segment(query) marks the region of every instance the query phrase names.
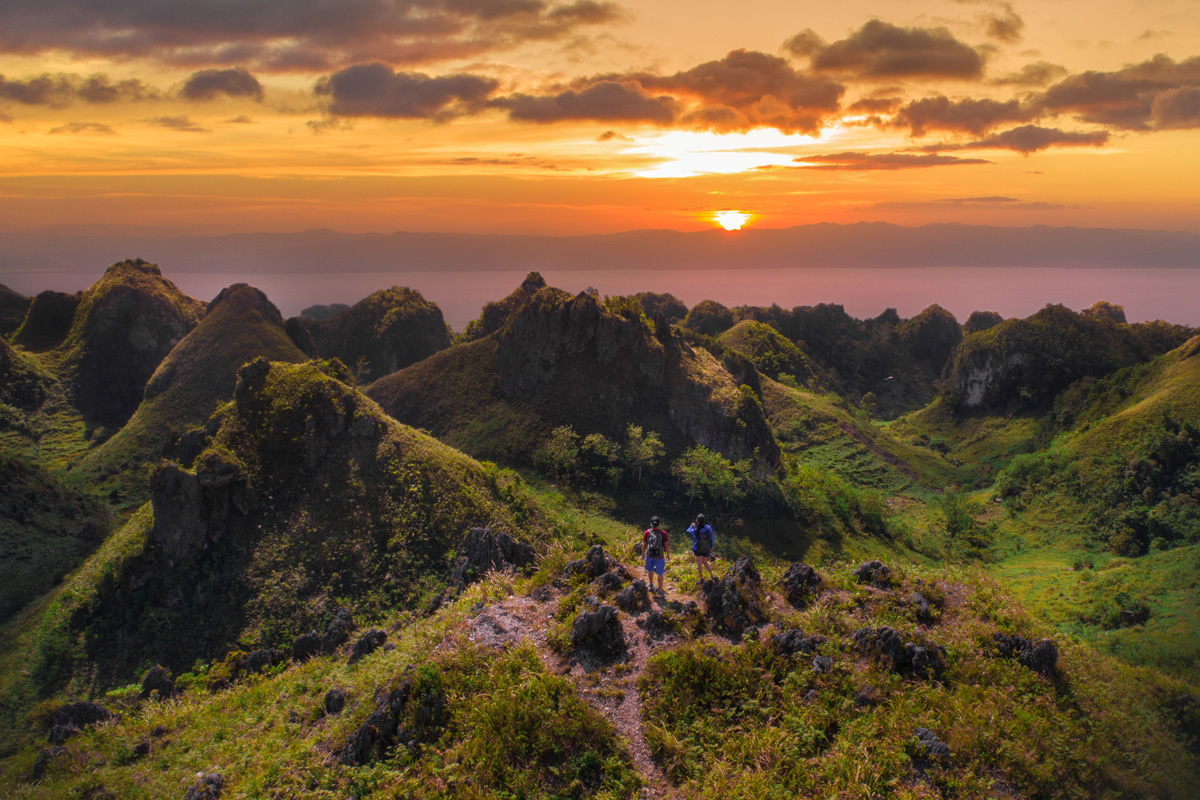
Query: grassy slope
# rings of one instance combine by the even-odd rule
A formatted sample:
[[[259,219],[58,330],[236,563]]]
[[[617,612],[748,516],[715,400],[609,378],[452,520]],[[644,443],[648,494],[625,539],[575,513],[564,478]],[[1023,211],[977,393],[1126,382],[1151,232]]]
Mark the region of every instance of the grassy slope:
[[[769,602],[771,626],[761,636],[732,641],[710,634],[658,643],[636,686],[647,741],[658,765],[682,798],[845,797],[1189,797],[1200,767],[1186,743],[1170,701],[1198,688],[1127,666],[1059,637],[1059,676],[1049,680],[997,655],[990,637],[997,631],[1033,637],[1045,632],[990,581],[970,572],[942,573],[900,566],[896,589],[883,591],[853,583],[846,562],[822,565],[824,588],[805,611]],[[102,787],[122,798],[177,796],[202,773],[221,773],[230,796],[346,797],[375,793],[403,797],[477,798],[487,796],[633,798],[639,784],[626,744],[579,693],[601,699],[622,689],[624,666],[559,678],[562,662],[531,638],[509,650],[491,650],[475,642],[489,613],[509,596],[547,586],[569,555],[558,551],[530,581],[494,577],[426,620],[400,614],[389,638],[395,649],[377,652],[355,665],[320,657],[266,676],[249,676],[213,695],[196,689],[165,703],[137,702],[131,689],[116,690],[102,700],[123,712],[122,720],[71,739],[39,785],[24,784],[40,745],[31,740],[3,764],[0,789],[28,798],[61,797]],[[345,767],[333,755],[372,710],[375,691],[414,674],[423,686],[441,686],[445,708],[416,751],[393,748],[380,762]],[[940,682],[904,678],[855,648],[849,634],[862,626],[890,625],[910,639],[945,647],[946,670]],[[826,636],[819,652],[834,659],[831,672],[813,672],[808,658],[775,655],[768,634],[789,627]],[[918,771],[913,762],[917,727],[931,728],[950,748],[951,758]],[[934,599],[935,619],[927,627],[915,623],[907,596],[915,589]],[[587,588],[552,590],[545,609],[574,608]],[[349,704],[339,715],[322,712],[324,694],[334,687],[346,693]],[[769,591],[785,564],[768,559],[759,562]],[[132,750],[141,741],[150,742],[150,755],[139,759]],[[866,686],[875,702],[862,706],[854,699]],[[28,723],[35,728],[45,711],[35,711]]]

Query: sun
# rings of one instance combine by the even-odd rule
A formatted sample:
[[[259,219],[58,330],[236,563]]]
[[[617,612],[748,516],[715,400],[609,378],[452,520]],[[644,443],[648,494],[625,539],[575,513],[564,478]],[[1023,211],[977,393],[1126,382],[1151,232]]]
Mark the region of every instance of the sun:
[[[728,231],[733,230],[740,230],[745,223],[750,220],[750,215],[741,211],[733,210],[724,210],[713,213],[712,219]]]

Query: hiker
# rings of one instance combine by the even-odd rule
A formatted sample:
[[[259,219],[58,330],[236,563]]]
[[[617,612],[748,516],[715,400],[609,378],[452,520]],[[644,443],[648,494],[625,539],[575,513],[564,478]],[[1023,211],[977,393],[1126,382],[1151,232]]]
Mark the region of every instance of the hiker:
[[[647,573],[647,582],[650,589],[654,591],[654,574],[658,574],[658,586],[657,593],[662,594],[664,591],[665,562],[669,558],[668,533],[660,527],[660,520],[659,516],[652,516],[651,521],[651,527],[643,533],[642,546],[642,551],[645,558],[645,566]]]
[[[715,575],[712,568],[710,560],[715,544],[715,533],[712,527],[706,523],[704,514],[698,514],[694,523],[686,530],[692,538],[691,552],[693,553],[697,568],[698,580],[703,581],[703,571],[707,568],[710,578],[715,579]]]

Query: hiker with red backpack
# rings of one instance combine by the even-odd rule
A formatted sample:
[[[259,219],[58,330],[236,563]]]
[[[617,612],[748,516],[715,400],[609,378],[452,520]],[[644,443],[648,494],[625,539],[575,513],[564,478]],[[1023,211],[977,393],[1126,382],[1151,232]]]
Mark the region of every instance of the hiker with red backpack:
[[[654,575],[658,574],[658,594],[664,594],[665,565],[669,555],[668,541],[669,537],[666,531],[660,527],[660,520],[659,516],[652,516],[651,521],[651,527],[643,533],[642,546],[642,552],[645,557],[645,566],[647,573],[647,582],[650,589],[654,591]]]
[[[710,561],[715,545],[715,533],[711,525],[707,525],[704,514],[698,514],[694,523],[686,530],[692,538],[692,544],[691,548],[697,566],[698,580],[703,581],[703,570],[707,568],[710,578],[716,580]]]

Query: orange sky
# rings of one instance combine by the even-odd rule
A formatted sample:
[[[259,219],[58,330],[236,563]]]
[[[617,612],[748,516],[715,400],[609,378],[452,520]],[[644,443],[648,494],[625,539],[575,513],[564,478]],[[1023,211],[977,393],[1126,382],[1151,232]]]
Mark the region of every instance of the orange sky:
[[[351,232],[407,230],[568,234],[650,228],[692,230],[715,225],[712,214],[725,208],[749,213],[751,226],[782,227],[819,221],[1104,226],[1200,231],[1200,5],[1191,0],[874,2],[849,0],[825,8],[783,0],[609,2],[605,0],[242,0],[7,0],[0,8],[0,231],[25,231],[61,224],[171,233],[294,231],[322,227]]]

